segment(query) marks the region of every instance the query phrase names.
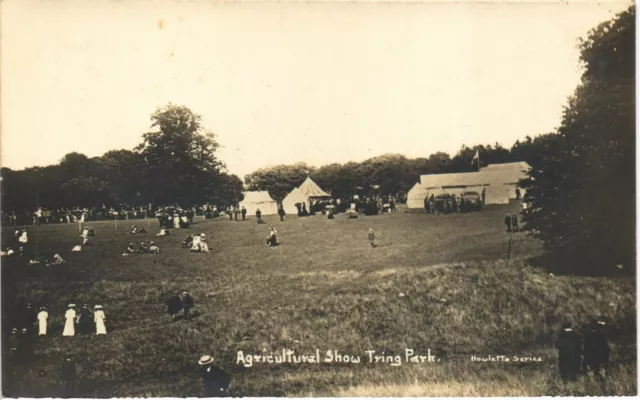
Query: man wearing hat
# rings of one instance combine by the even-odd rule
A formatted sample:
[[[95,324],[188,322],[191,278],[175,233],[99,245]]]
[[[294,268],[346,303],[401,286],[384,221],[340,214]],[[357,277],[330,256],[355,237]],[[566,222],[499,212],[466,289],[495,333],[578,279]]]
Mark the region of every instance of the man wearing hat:
[[[194,300],[192,296],[186,291],[183,291],[182,305],[183,307],[185,320],[191,319],[190,318],[190,310],[194,305]]]
[[[228,396],[228,389],[231,382],[231,375],[230,375],[214,365],[214,358],[208,355],[203,355],[198,362],[198,363],[201,368],[200,372],[202,377],[205,394],[206,397],[224,397]]]
[[[69,356],[63,362],[61,373],[61,378],[65,385],[65,389],[64,398],[70,398],[74,397],[77,375],[76,377],[77,372],[75,364]]]
[[[601,368],[607,371],[609,362],[610,352],[611,352],[604,330],[606,323],[603,318],[596,318],[591,320],[588,331],[585,336],[584,347],[584,354],[583,371],[586,373],[590,368],[597,377],[601,377],[600,372]]]

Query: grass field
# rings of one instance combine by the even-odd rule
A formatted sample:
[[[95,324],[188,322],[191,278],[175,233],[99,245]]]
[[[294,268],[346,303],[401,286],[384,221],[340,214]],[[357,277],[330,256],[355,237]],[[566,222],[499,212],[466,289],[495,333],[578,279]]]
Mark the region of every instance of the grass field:
[[[211,254],[191,254],[180,246],[188,230],[174,230],[174,236],[156,239],[157,221],[150,221],[149,235],[128,235],[126,223],[93,223],[96,235],[82,253],[69,252],[78,239],[77,225],[60,225],[28,228],[31,248],[46,256],[59,252],[68,263],[47,269],[42,265],[28,267],[26,258],[14,257],[2,261],[3,327],[6,332],[11,313],[28,301],[49,306],[50,335],[34,341],[32,357],[5,373],[4,385],[8,395],[57,397],[63,392],[58,377],[63,356],[73,356],[79,366],[79,397],[203,396],[196,363],[202,354],[214,355],[219,366],[233,374],[235,394],[253,396],[528,396],[551,395],[636,395],[635,281],[633,277],[597,277],[551,274],[542,266],[531,267],[530,260],[543,254],[540,244],[523,233],[513,234],[511,257],[507,260],[509,237],[501,223],[505,212],[518,206],[488,208],[482,213],[439,216],[405,213],[348,220],[343,214],[330,221],[321,216],[303,218],[287,217],[284,223],[269,215],[261,226],[253,218],[246,222],[200,221],[188,231],[207,234]],[[563,318],[580,324],[596,313],[609,316],[615,368],[604,386],[589,377],[567,386],[558,381],[553,340]],[[236,363],[238,350],[250,355],[293,349],[299,355],[332,350],[362,357],[362,363],[260,364],[247,367]],[[71,302],[104,305],[109,335],[62,337],[64,306]],[[165,310],[164,300],[174,290],[189,290],[195,298],[197,318],[172,322]],[[429,350],[439,361],[419,363],[368,363],[365,351],[404,356],[405,347],[425,355]],[[121,256],[129,241],[155,240],[163,254]],[[472,362],[471,356],[499,355],[540,357],[538,362]],[[280,247],[268,248],[264,242],[270,226],[277,228]],[[378,248],[371,248],[366,237],[369,227],[376,231]],[[10,228],[3,231],[3,242],[11,241]]]

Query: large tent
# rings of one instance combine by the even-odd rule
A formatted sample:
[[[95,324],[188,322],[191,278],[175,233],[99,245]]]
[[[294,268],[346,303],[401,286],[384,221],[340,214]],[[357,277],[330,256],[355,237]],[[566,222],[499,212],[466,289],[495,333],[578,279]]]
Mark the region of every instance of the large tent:
[[[299,187],[293,189],[284,199],[282,203],[286,214],[291,215],[297,214],[297,209],[295,204],[302,203],[306,203],[306,209],[310,211],[310,199],[314,199],[331,198],[330,194],[321,189],[311,178],[308,177]]]
[[[240,203],[240,207],[245,207],[249,215],[255,215],[256,210],[260,209],[262,215],[272,215],[277,214],[277,210],[278,210],[276,201],[272,199],[267,191],[253,191],[249,192],[244,192],[244,200]]]
[[[407,202],[409,208],[423,208],[424,193],[431,194],[453,194],[458,195],[463,192],[474,191],[480,195],[484,189],[486,194],[485,204],[508,204],[510,199],[516,198],[516,191],[520,179],[525,178],[530,167],[526,162],[515,162],[500,164],[492,164],[482,168],[477,172],[439,174],[421,175],[419,183],[409,192]],[[409,197],[414,198],[409,205]]]

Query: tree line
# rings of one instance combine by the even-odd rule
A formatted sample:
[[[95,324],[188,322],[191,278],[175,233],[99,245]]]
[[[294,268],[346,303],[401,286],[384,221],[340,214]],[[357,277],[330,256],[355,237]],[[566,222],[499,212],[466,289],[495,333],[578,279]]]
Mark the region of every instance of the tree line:
[[[153,112],[151,119],[153,131],[143,134],[141,143],[132,150],[111,150],[99,157],[90,157],[75,152],[65,155],[58,164],[15,171],[2,167],[1,176],[2,209],[5,213],[14,210],[33,210],[40,205],[52,209],[78,207],[91,207],[103,205],[158,206],[179,204],[184,207],[206,203],[231,205],[241,200],[243,184],[239,177],[226,172],[225,166],[217,159],[215,154],[218,144],[214,135],[204,130],[200,116],[183,106],[170,104]]]

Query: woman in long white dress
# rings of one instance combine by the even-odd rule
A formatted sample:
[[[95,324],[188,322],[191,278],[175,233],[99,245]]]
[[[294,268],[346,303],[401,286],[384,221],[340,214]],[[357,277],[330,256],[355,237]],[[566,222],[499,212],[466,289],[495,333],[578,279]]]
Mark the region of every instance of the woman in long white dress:
[[[26,230],[23,230],[21,236],[19,238],[19,242],[23,244],[29,243],[28,242],[28,238]]]
[[[74,308],[76,304],[69,304],[68,308],[65,314],[65,318],[66,320],[63,333],[63,336],[75,336],[75,328],[76,312]]]
[[[96,335],[103,335],[107,333],[106,331],[106,327],[104,322],[105,318],[105,313],[104,315],[103,307],[97,304],[94,308],[94,320],[96,324]]]
[[[46,311],[46,307],[42,306],[40,308],[40,312],[38,313],[37,318],[39,322],[39,335],[42,336],[46,335],[47,331],[47,326],[48,312]]]

